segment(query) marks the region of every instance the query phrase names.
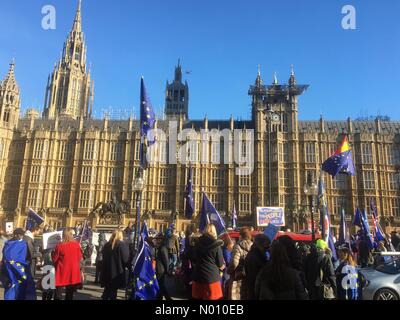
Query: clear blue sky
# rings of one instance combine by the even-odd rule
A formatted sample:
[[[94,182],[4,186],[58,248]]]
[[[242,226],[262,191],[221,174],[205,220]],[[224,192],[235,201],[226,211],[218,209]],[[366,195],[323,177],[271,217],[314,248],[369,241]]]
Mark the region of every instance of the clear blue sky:
[[[186,76],[190,87],[190,117],[224,119],[232,114],[237,118],[249,118],[250,98],[247,94],[248,88],[255,80],[258,64],[260,64],[265,82],[272,82],[273,72],[277,71],[279,81],[287,83],[291,63],[295,66],[298,82],[310,84],[310,90],[300,99],[300,119],[318,119],[321,112],[328,119],[343,119],[364,114],[375,115],[379,112],[400,121],[399,88],[400,84],[400,0],[279,0],[116,0],[112,1],[83,0],[83,25],[88,48],[88,61],[92,61],[92,74],[95,81],[95,109],[98,116],[108,107],[128,113],[136,106],[136,114],[139,98],[140,76],[144,75],[150,96],[156,109],[163,107],[166,79],[172,79],[175,63],[181,57],[184,70],[190,70],[191,74]],[[22,91],[22,109],[32,106],[42,110],[47,77],[59,57],[68,32],[71,28],[78,0],[0,0],[0,78],[5,76],[12,56],[17,60],[16,75]],[[47,4],[53,4],[57,10],[57,30],[44,31],[41,27],[41,7]],[[341,29],[342,7],[347,4],[355,5],[357,12],[357,30],[345,30]]]

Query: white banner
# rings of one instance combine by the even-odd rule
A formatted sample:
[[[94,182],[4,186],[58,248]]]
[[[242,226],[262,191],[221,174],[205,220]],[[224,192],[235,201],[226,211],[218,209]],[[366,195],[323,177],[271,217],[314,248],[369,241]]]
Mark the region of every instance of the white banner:
[[[50,249],[54,249],[58,243],[62,241],[62,238],[63,232],[61,231],[58,232],[46,233],[43,234],[43,249],[45,250]]]
[[[92,245],[97,246],[99,245],[99,234],[101,234],[97,232],[93,232],[92,235]]]

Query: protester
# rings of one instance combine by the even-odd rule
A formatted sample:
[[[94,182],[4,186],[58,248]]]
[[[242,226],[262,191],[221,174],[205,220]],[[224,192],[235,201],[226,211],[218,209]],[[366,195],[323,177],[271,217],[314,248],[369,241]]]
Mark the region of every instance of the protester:
[[[167,229],[166,234],[166,245],[169,253],[170,265],[170,271],[173,275],[175,272],[178,261],[178,254],[180,251],[179,244],[179,240],[175,233],[175,227],[172,225],[171,227]]]
[[[32,230],[28,230],[25,232],[24,239],[27,243],[28,247],[28,256],[27,258],[30,265],[30,268],[32,276],[35,277],[36,271],[36,269],[37,259],[41,257],[41,255],[36,249],[35,241],[34,241],[36,236],[38,236],[41,230],[40,226],[35,226]]]
[[[158,299],[162,301],[165,297],[166,300],[171,300],[166,288],[166,278],[169,272],[170,263],[169,258],[169,253],[165,243],[165,238],[162,233],[161,233],[156,236],[155,241],[155,245],[156,275],[160,290]]]
[[[302,281],[303,286],[306,287],[307,285],[305,277],[303,265],[302,260],[302,258],[299,251],[296,247],[294,240],[288,236],[283,236],[279,238],[280,243],[285,247],[287,255],[288,255],[291,267],[297,270]]]
[[[311,246],[310,254],[306,258],[304,264],[304,268],[309,296],[313,300],[326,300],[333,299],[336,294],[337,289],[336,284],[336,278],[332,261],[325,251],[328,246],[325,241],[319,239],[316,243]]]
[[[1,278],[4,288],[4,300],[36,300],[35,284],[30,271],[28,259],[28,245],[23,239],[25,231],[18,227],[14,232],[13,237],[11,240],[5,242],[2,253],[1,274],[2,274]]]
[[[42,292],[42,300],[48,301],[53,299],[54,297],[55,299],[55,290],[50,288],[51,289],[44,289],[41,284],[43,279],[43,276],[39,281],[39,288],[41,288]],[[53,249],[45,249],[47,250],[42,250],[42,255],[44,266],[54,266],[54,264],[52,260],[52,255]]]
[[[126,288],[126,270],[129,257],[129,247],[124,242],[124,235],[122,230],[115,230],[109,240],[104,246],[102,253],[103,257],[100,278],[102,287],[104,287],[104,291],[102,297],[103,300],[116,300],[117,298],[118,289],[122,289]]]
[[[240,231],[240,238],[238,243],[233,247],[232,254],[232,259],[230,264],[228,267],[228,273],[230,276],[228,292],[228,300],[246,300],[246,287],[245,283],[246,279],[245,272],[244,261],[253,244],[251,240],[252,237],[250,228],[244,226]]]
[[[400,250],[400,236],[396,230],[395,230],[391,232],[391,240],[394,248],[398,251],[400,251],[399,248]]]
[[[291,267],[291,263],[284,245],[278,240],[273,242],[271,249],[271,261],[263,267],[257,276],[255,284],[255,297],[259,300],[308,300],[307,293],[303,285],[297,270]]]
[[[195,247],[193,260],[194,264],[193,282],[192,289],[192,298],[198,300],[218,300],[223,298],[223,295],[221,283],[221,276],[220,272],[224,269],[224,263],[222,249],[223,241],[218,239],[217,238],[217,232],[215,226],[211,224],[207,225],[203,234],[198,240]]]
[[[364,236],[361,236],[359,240],[358,241],[358,246],[357,244],[358,250],[358,264],[363,268],[368,266],[372,266],[374,262],[373,256],[372,254],[368,243]]]
[[[100,281],[100,276],[102,267],[103,259],[103,250],[106,243],[107,243],[106,238],[104,232],[100,232],[99,235],[98,244],[99,245],[95,246],[97,253],[95,263],[96,268],[95,271],[95,283],[99,283]]]
[[[224,294],[224,297],[228,297],[228,285],[230,277],[230,276],[227,271],[232,258],[232,251],[234,246],[234,242],[230,237],[226,237],[224,240],[224,244],[222,249],[223,253],[224,262],[226,267],[223,272],[222,281],[222,286]]]
[[[246,280],[245,284],[247,292],[247,300],[256,300],[255,289],[255,285],[257,276],[261,269],[265,266],[269,259],[269,255],[270,241],[268,237],[263,234],[259,234],[254,237],[254,241],[252,246],[248,254],[245,259],[245,268]]]
[[[76,242],[73,236],[72,228],[66,228],[63,232],[63,237],[62,242],[57,245],[52,255],[52,259],[55,267],[56,283],[55,282],[56,288],[55,300],[61,300],[63,287],[66,288],[65,300],[73,300],[74,294],[77,289],[82,283],[82,278],[80,266],[82,255],[80,244]]]
[[[128,226],[124,229],[124,233],[125,239],[127,239],[129,242],[132,238],[133,228],[133,223],[131,222],[129,222]]]
[[[353,256],[350,250],[345,247],[341,247],[338,251],[339,258],[340,262],[339,267],[335,270],[337,285],[337,298],[340,300],[358,300],[359,296],[358,295],[359,290],[358,289],[360,285],[359,283],[358,274]]]
[[[182,268],[183,278],[186,290],[187,296],[191,298],[192,288],[192,279],[193,267],[192,260],[194,252],[195,242],[195,235],[193,231],[193,226],[188,226],[185,232],[185,242],[184,251],[182,257]]]

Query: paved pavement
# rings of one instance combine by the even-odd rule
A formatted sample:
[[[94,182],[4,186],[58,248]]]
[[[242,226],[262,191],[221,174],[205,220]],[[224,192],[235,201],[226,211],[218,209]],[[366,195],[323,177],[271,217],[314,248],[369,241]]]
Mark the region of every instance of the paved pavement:
[[[101,300],[101,296],[104,290],[99,285],[94,283],[94,279],[95,269],[92,267],[85,267],[85,274],[87,281],[83,289],[78,291],[75,295],[74,300]],[[118,290],[118,300],[125,300],[125,290]],[[0,300],[4,300],[4,288],[0,285]],[[42,301],[42,292],[39,290],[37,290],[37,299]],[[38,281],[40,278],[36,277],[35,281]],[[40,274],[40,270],[38,273]]]
[[[101,300],[101,296],[103,292],[103,288],[101,288],[99,284],[94,284],[95,274],[95,267],[85,267],[86,284],[84,286],[83,290],[78,290],[74,297],[75,300]],[[170,278],[170,281],[167,282],[167,289],[170,293],[173,300],[185,300],[184,295],[182,292],[182,285],[177,279]],[[118,290],[118,300],[125,300],[125,290]],[[4,288],[0,285],[0,300],[4,300]],[[37,290],[37,299],[42,301],[42,292],[39,290]],[[35,281],[38,281],[40,277],[40,272],[39,270]]]

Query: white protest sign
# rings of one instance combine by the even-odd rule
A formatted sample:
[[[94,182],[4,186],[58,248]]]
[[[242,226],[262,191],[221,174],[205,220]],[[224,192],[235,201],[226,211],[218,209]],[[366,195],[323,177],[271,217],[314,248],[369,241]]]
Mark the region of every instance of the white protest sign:
[[[63,232],[61,231],[58,232],[46,233],[43,234],[43,249],[45,250],[50,249],[54,249],[58,243],[62,241],[62,236]]]
[[[14,226],[13,222],[7,222],[6,225],[6,234],[9,235],[13,234],[14,230]]]
[[[97,246],[99,245],[99,234],[101,234],[97,232],[93,232],[92,235],[92,245]]]

